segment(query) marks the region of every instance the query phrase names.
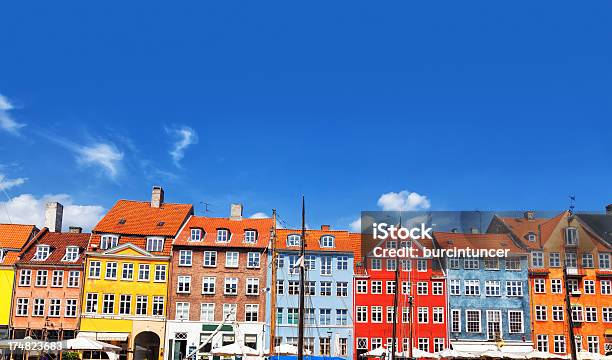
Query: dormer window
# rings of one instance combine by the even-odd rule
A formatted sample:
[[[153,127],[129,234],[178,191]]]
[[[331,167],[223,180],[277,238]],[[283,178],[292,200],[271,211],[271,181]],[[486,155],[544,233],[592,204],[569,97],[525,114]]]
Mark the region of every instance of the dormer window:
[[[198,242],[202,240],[202,229],[196,228],[192,228],[191,230],[191,234],[190,241]]]
[[[295,234],[293,235],[289,235],[287,238],[287,246],[291,247],[295,247],[300,246],[300,235],[295,235]]]
[[[150,252],[160,252],[163,250],[164,242],[164,238],[162,237],[148,237],[147,240],[146,246],[146,250]]]
[[[527,237],[528,241],[533,242],[535,242],[537,237],[536,238],[536,234],[530,232],[530,233],[527,234]]]
[[[100,249],[104,250],[113,248],[117,246],[118,244],[118,236],[112,235],[103,235],[101,238],[100,245]]]
[[[565,232],[566,238],[566,245],[569,246],[576,246],[578,241],[578,233],[576,228],[572,227],[567,227]]]
[[[216,242],[224,243],[229,242],[230,238],[230,234],[228,229],[218,229],[217,232],[217,237]]]
[[[244,235],[244,242],[253,244],[256,243],[257,239],[257,231],[255,230],[245,230]]]
[[[75,246],[69,246],[66,248],[66,252],[62,260],[63,261],[70,262],[74,262],[78,259],[79,253],[79,248]]]
[[[47,260],[50,255],[51,250],[49,245],[38,245],[36,249],[35,257],[31,260],[36,261],[43,261]]]
[[[329,235],[324,235],[326,236],[322,236],[320,240],[320,246],[323,248],[333,248],[334,246],[334,237]]]

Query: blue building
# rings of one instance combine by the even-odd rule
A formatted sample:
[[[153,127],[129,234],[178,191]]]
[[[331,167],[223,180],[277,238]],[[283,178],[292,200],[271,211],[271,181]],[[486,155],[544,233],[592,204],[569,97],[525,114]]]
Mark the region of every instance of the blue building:
[[[305,262],[306,270],[305,333],[304,346],[313,356],[331,356],[345,358],[353,358],[353,276],[354,254],[348,231],[334,231],[323,225],[321,230],[307,230],[306,235],[306,253]],[[270,326],[271,315],[275,317],[274,336],[276,346],[285,343],[297,346],[298,332],[299,270],[296,265],[301,241],[300,230],[278,229],[276,245],[277,261],[276,283],[272,284],[271,266],[268,267],[268,288],[276,287],[275,306],[272,305],[271,291],[268,292],[266,319]],[[270,330],[266,333],[269,343]]]
[[[470,234],[438,232],[434,234],[437,245],[443,249],[482,249],[499,250],[505,255],[500,257],[482,257],[454,256],[445,258],[445,269],[447,273],[448,319],[448,327],[450,343],[455,350],[472,351],[499,350],[514,352],[526,352],[532,350],[532,343],[530,314],[527,253],[515,244],[509,236],[500,234]]]

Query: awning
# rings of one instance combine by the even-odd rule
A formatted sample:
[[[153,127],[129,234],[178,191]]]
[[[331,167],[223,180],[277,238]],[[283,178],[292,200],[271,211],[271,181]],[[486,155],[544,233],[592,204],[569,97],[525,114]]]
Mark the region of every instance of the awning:
[[[471,341],[451,340],[451,343],[454,350],[476,353],[480,353],[491,350],[494,351],[499,351],[515,353],[526,353],[534,350],[531,342],[511,342],[505,341],[500,348],[496,342],[480,341]]]
[[[125,341],[129,338],[129,333],[121,332],[84,332],[82,331],[78,333],[77,337],[84,337],[91,338],[96,340],[105,341]]]

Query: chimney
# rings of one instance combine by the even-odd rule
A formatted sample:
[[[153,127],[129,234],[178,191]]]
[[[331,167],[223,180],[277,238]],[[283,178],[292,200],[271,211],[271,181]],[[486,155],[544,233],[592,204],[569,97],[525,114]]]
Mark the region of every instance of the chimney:
[[[321,230],[324,231],[329,231],[330,229],[330,225],[321,225]]]
[[[470,230],[471,233],[474,234],[478,234],[479,232],[478,228],[474,227],[471,227]]]
[[[70,226],[69,229],[69,233],[82,233],[82,227],[72,226]]]
[[[51,232],[61,232],[62,228],[63,212],[63,205],[58,202],[50,202],[46,204],[45,211],[45,225],[49,230]]]
[[[151,207],[158,208],[163,204],[164,200],[164,191],[162,187],[160,186],[153,186],[152,190],[151,203]]]
[[[534,220],[534,211],[530,210],[531,211],[525,211],[523,215],[526,220]]]
[[[230,220],[242,220],[243,210],[243,205],[241,204],[231,204],[230,215]]]
[[[606,206],[606,215],[611,216],[612,216],[612,204],[610,204]]]
[[[451,231],[453,233],[458,233],[458,229],[456,228],[452,228]]]

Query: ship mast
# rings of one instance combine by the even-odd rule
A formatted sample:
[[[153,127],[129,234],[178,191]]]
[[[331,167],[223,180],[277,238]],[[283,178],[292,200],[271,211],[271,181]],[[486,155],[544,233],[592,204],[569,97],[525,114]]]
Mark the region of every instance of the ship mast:
[[[303,360],[304,356],[304,322],[305,300],[305,229],[305,200],[303,195],[302,202],[302,225],[300,243],[300,249],[298,261],[299,271],[299,304],[298,337],[298,351],[297,360]]]
[[[272,260],[271,269],[271,302],[270,311],[271,315],[270,320],[270,340],[269,347],[271,355],[275,355],[275,345],[276,323],[276,300],[277,292],[276,294],[277,271],[277,259],[276,242],[277,238],[276,233],[276,209],[272,209],[273,217],[273,225],[271,229],[271,240],[270,255]]]

